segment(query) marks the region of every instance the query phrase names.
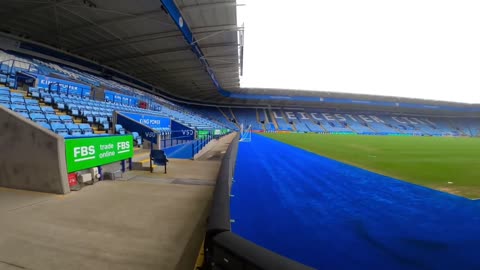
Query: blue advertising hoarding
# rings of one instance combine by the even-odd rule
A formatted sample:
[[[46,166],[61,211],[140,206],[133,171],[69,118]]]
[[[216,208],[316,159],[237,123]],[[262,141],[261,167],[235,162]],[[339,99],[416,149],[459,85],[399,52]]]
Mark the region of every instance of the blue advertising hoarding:
[[[132,106],[138,106],[138,102],[139,102],[138,98],[122,94],[110,90],[106,90],[104,91],[105,97],[105,101],[120,104]]]
[[[54,91],[58,90],[56,84],[58,83],[59,88],[60,92],[67,94],[79,95],[84,96],[90,96],[91,87],[87,85],[74,82],[46,76],[42,75],[37,75],[37,87],[47,89],[49,89],[50,84],[54,84],[52,90]]]
[[[163,117],[154,115],[144,114],[126,112],[122,112],[120,113],[144,125],[153,129],[170,129],[171,123],[171,122],[170,118]]]
[[[192,128],[172,120],[171,123],[171,138],[176,139],[191,140],[195,139],[195,130]]]
[[[158,132],[151,128],[125,115],[127,113],[121,113],[117,112],[116,115],[116,123],[122,125],[122,127],[131,132],[138,132],[140,136],[144,139],[156,144],[158,139]]]

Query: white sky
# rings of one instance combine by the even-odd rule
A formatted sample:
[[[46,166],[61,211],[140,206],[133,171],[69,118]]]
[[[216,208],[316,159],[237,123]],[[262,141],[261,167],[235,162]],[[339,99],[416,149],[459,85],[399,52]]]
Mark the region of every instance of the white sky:
[[[472,103],[480,103],[480,1],[475,0],[273,0],[237,0],[238,4],[246,4],[237,8],[239,25],[245,22],[244,74],[241,80],[241,87],[278,88],[329,91],[421,98]]]

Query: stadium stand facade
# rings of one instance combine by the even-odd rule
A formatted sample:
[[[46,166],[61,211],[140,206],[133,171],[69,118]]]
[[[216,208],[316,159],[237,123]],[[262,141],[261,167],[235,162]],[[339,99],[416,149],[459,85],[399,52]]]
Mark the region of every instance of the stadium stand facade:
[[[135,144],[153,150],[152,143],[164,149],[166,156],[179,151],[190,160],[208,142],[203,135],[217,135],[248,128],[255,132],[348,134],[395,136],[480,136],[480,105],[386,97],[291,90],[280,93],[275,89],[241,89],[239,82],[243,43],[236,34],[243,29],[236,26],[235,1],[203,1],[190,6],[185,0],[181,11],[172,0],[123,3],[128,12],[112,12],[105,19],[91,1],[80,1],[78,10],[57,14],[57,4],[7,0],[2,8],[23,11],[53,8],[57,19],[70,23],[67,31],[57,31],[58,36],[50,35],[52,22],[41,12],[30,12],[28,20],[39,24],[26,24],[21,16],[9,16],[0,22],[0,89],[0,111],[8,116],[0,120],[21,130],[20,140],[28,140],[29,144],[11,143],[24,153],[31,151],[33,157],[44,162],[34,169],[43,172],[40,176],[48,181],[31,184],[30,177],[37,172],[22,170],[23,183],[10,181],[18,176],[24,157],[13,157],[7,164],[7,174],[1,175],[0,184],[4,186],[65,194],[70,191],[66,173],[85,171],[101,165],[71,171],[66,168],[66,142],[78,138],[90,138],[101,139],[105,136],[131,134]],[[205,238],[205,269],[212,269],[213,264],[219,269],[310,269],[258,246],[232,233],[229,205],[239,142],[238,135],[224,152],[214,194],[214,201]],[[173,143],[173,124],[167,127],[147,124],[146,119],[157,121],[167,119],[192,132],[192,136]],[[134,126],[119,124],[117,120],[121,114],[139,116]],[[129,21],[140,18],[147,19],[157,15],[161,26],[145,21],[137,24]],[[99,11],[113,10],[118,1],[104,1]],[[239,60],[219,65],[208,59],[225,57]],[[46,145],[54,145],[51,155],[55,158],[44,158]],[[55,48],[47,45],[60,40],[66,41]],[[123,29],[138,36],[126,36],[117,29]],[[143,15],[129,14],[128,7]],[[11,132],[3,137],[12,139],[16,132]],[[41,134],[33,139],[27,137],[37,133]],[[75,23],[76,17],[86,21]],[[108,37],[99,36],[98,29]],[[155,134],[157,142],[149,136]],[[201,36],[198,41],[193,34]],[[152,156],[146,159],[151,164]],[[20,36],[34,36],[27,39]]]

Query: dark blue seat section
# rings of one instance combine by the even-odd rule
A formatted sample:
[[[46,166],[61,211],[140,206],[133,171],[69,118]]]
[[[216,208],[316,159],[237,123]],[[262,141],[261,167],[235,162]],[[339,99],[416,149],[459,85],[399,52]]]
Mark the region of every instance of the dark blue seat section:
[[[166,175],[167,171],[167,166],[168,160],[163,150],[151,150],[150,157],[151,165],[153,162],[153,164],[161,166],[164,166],[164,172]],[[153,172],[153,166],[151,166],[151,172]]]

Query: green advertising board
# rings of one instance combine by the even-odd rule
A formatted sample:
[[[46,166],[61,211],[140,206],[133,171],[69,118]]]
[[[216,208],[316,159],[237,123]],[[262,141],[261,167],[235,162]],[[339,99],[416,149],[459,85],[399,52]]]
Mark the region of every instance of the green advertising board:
[[[214,135],[222,135],[222,133],[220,129],[215,129],[214,131]]]
[[[65,139],[65,148],[66,154],[67,172],[69,173],[91,168],[131,158],[134,152],[133,147],[133,136],[129,135],[120,135],[116,136],[106,136],[79,138]]]
[[[198,130],[197,133],[197,139],[203,139],[207,137],[209,137],[207,136],[211,133],[210,132],[209,130]]]

